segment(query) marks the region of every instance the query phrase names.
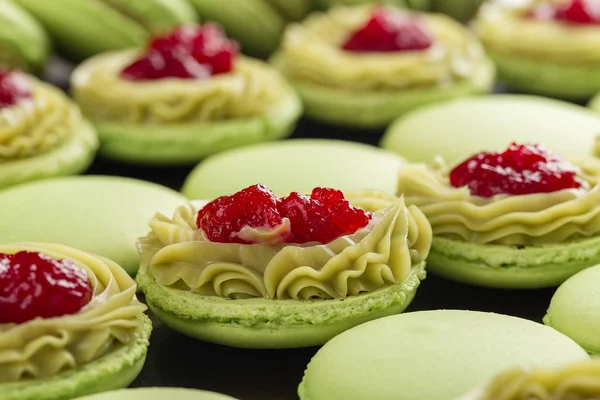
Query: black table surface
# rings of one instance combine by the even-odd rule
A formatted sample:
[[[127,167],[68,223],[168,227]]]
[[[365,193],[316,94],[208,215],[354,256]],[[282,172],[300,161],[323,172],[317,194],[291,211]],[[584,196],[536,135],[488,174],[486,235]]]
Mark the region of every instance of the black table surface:
[[[164,386],[194,388],[215,391],[235,397],[241,400],[297,400],[296,388],[302,379],[304,368],[319,348],[310,348],[279,350],[254,350],[233,348],[202,342],[182,335],[170,329],[149,313],[154,323],[154,328],[146,363],[140,375],[131,387]],[[555,289],[521,291],[493,290],[462,285],[438,278],[430,274],[418,289],[417,295],[407,311],[446,309],[459,309],[494,312],[516,316],[541,322]],[[155,182],[178,190],[193,166],[171,168],[144,167],[121,164],[97,158],[86,174],[127,176]],[[329,138],[355,141],[373,145],[377,144],[384,131],[353,131],[302,120],[293,134],[292,138]],[[46,79],[66,89],[68,84],[69,65],[55,60],[48,71]]]

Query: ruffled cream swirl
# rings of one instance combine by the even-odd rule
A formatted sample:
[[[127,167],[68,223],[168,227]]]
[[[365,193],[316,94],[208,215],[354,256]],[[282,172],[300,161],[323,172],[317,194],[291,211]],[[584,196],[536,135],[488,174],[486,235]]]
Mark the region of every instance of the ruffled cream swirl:
[[[404,200],[374,192],[365,192],[361,194],[347,196],[354,204],[374,211],[373,218],[367,226],[350,235],[343,236],[327,244],[308,243],[303,245],[279,244],[254,244],[250,245],[215,243],[206,240],[202,232],[195,226],[195,217],[203,203],[178,208],[171,219],[159,213],[150,221],[151,233],[139,242],[143,267],[162,285],[193,291],[202,295],[235,298],[261,297],[271,299],[288,299],[341,298],[375,290],[384,286],[400,283],[406,279],[413,266],[422,264],[429,253],[432,237],[431,228],[424,215],[415,207],[405,207]]]
[[[42,253],[56,259],[68,258],[87,271],[94,290],[93,298],[85,307],[76,314],[44,319],[39,318],[20,324],[0,324],[0,383],[30,379],[50,377],[66,370],[72,369],[95,360],[128,343],[136,338],[141,327],[139,316],[146,310],[146,306],[138,301],[135,296],[136,284],[120,266],[110,260],[61,245],[33,243],[0,244],[0,253],[15,253],[22,250]]]
[[[79,66],[73,74],[72,83],[73,96],[85,115],[92,120],[110,121],[150,125],[168,123],[196,123],[245,118],[267,114],[288,94],[290,89],[277,72],[263,62],[244,57],[239,57],[232,72],[213,76],[209,79],[199,79],[195,80],[172,78],[148,81],[128,81],[120,77],[121,71],[138,56],[136,52],[126,51],[105,54],[93,57]]]
[[[349,36],[369,19],[374,6],[357,6],[353,7],[337,7],[326,13],[314,13],[300,24],[291,25],[286,32],[280,52],[273,59],[274,65],[293,81],[308,82],[329,87],[358,91],[391,90],[443,86],[450,85],[473,76],[485,60],[485,56],[480,44],[474,35],[457,22],[446,16],[433,14],[420,16],[435,36],[434,46],[424,51],[411,51],[392,53],[356,53],[343,50],[341,46]]]
[[[28,77],[31,83],[33,91],[31,99],[19,101],[16,105],[0,109],[0,163],[20,158],[30,157],[50,151],[72,137],[82,124],[82,117],[77,107],[59,90],[32,77]]]
[[[523,245],[554,244],[573,238],[594,236],[600,232],[600,163],[592,160],[580,160],[573,163],[580,168],[580,177],[587,182],[589,188],[560,190],[556,192],[514,196],[502,195],[486,198],[471,195],[468,187],[456,188],[449,185],[449,168],[440,160],[434,165],[416,164],[403,166],[399,176],[398,193],[403,194],[407,203],[419,207],[429,219],[434,235],[479,244]]]
[[[543,3],[563,3],[567,0],[522,0],[518,1],[496,0],[483,6],[474,24],[474,28],[487,50],[507,55],[515,55],[537,60],[568,65],[595,65],[600,63],[600,27],[592,25],[583,25],[567,24],[552,20],[542,20],[529,18],[525,16],[536,6]]]

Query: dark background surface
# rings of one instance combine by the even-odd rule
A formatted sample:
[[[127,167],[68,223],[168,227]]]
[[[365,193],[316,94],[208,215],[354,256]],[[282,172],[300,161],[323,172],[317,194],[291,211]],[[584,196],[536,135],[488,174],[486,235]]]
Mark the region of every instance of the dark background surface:
[[[231,348],[203,342],[183,336],[167,327],[151,315],[154,325],[147,361],[141,374],[131,386],[165,386],[194,388],[215,391],[235,397],[241,400],[298,400],[296,389],[302,378],[304,369],[318,348],[278,350],[254,350]],[[460,309],[495,312],[517,316],[541,322],[554,290],[516,291],[494,290],[467,286],[451,282],[429,275],[421,285],[408,311],[444,309]],[[143,167],[121,164],[98,158],[87,173],[94,174],[126,176],[156,182],[178,190],[193,166],[172,168]],[[384,131],[367,132],[351,131],[302,120],[293,134],[292,138],[328,138],[349,140],[376,145]],[[67,90],[70,65],[54,59],[45,78]]]

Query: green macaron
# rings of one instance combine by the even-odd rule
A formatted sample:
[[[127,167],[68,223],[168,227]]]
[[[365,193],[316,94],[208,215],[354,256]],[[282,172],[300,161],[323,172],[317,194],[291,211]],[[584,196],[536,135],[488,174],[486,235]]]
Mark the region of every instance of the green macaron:
[[[136,248],[136,240],[147,232],[147,221],[158,211],[166,212],[186,202],[185,198],[174,191],[156,184],[128,178],[97,176],[59,178],[29,183],[0,192],[0,216],[9,229],[0,230],[0,242],[25,241],[38,241],[64,244],[86,251],[104,256],[119,263],[128,273],[134,275],[139,267],[139,258]]]
[[[578,343],[590,353],[595,354],[600,354],[600,339],[597,334],[600,327],[600,297],[597,287],[600,282],[600,265],[585,270],[573,276],[559,287],[553,297],[544,319],[544,323],[568,336]]]
[[[484,149],[492,151],[505,148],[512,142],[517,141],[523,143],[542,143],[548,148],[566,157],[587,157],[593,154],[595,139],[600,130],[600,116],[583,107],[560,101],[540,97],[523,95],[497,95],[459,99],[419,109],[400,118],[389,127],[380,143],[383,148],[394,152],[413,162],[431,162],[436,156],[441,156],[448,162],[452,163],[463,159]]]
[[[588,354],[569,338],[552,329],[531,321],[503,315],[468,311],[438,310],[434,311],[408,313],[373,321],[359,326],[337,336],[319,350],[309,364],[298,390],[301,400],[329,400],[334,399],[357,400],[369,399],[388,400],[402,398],[414,400],[444,400],[456,398],[491,378],[503,370],[514,365],[527,366],[559,366],[568,362],[588,360]]]
[[[239,41],[245,53],[259,57],[265,57],[271,54],[278,46],[283,32],[288,21],[299,20],[312,10],[312,0],[230,0],[226,1],[216,0],[189,0],[203,20],[210,20],[219,22],[231,37]]]
[[[180,400],[236,400],[231,397],[207,391],[179,388],[151,387],[147,388],[126,389],[101,393],[74,399],[77,400],[137,400],[141,399],[150,400],[162,400],[168,398]]]
[[[143,46],[151,36],[163,33],[178,25],[196,21],[197,17],[192,7],[184,0],[89,0],[85,1],[73,0],[14,0],[41,22],[52,37],[60,53],[75,60],[80,60],[107,51]]]
[[[183,194],[192,199],[209,199],[238,191],[257,182],[263,183],[277,194],[286,195],[293,191],[308,193],[315,187],[334,187],[344,191],[367,189],[377,189],[393,193],[397,183],[397,173],[404,161],[392,153],[367,145],[337,140],[315,139],[295,139],[252,146],[232,150],[210,157],[198,165],[187,178],[182,189]]]
[[[25,71],[37,73],[42,72],[50,51],[50,40],[47,34],[39,23],[26,11],[11,0],[2,0],[0,3],[0,65],[11,68],[17,68]]]

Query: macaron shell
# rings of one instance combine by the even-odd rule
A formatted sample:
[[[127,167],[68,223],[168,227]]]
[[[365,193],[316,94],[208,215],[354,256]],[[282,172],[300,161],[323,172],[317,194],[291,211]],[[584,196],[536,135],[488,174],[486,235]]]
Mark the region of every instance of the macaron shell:
[[[283,17],[269,4],[262,0],[190,0],[191,4],[195,7],[202,20],[211,20],[219,22],[230,36],[240,42],[245,53],[256,56],[267,57],[278,45],[286,23]]]
[[[309,193],[316,187],[332,187],[343,191],[367,189],[379,189],[391,193],[395,192],[398,171],[404,161],[396,155],[368,145],[325,139],[295,139],[287,141],[270,143],[237,149],[210,157],[196,167],[187,178],[182,189],[183,194],[192,199],[210,199],[235,192],[256,183],[263,183],[278,195],[285,196],[294,191]]]
[[[125,389],[116,391],[108,392],[78,398],[75,400],[138,400],[142,399],[147,400],[163,400],[167,399],[186,400],[235,400],[234,398],[216,393],[198,390],[179,388],[147,387],[149,388]]]
[[[497,67],[500,81],[513,89],[526,93],[541,95],[574,101],[585,101],[600,91],[600,71],[595,64],[587,65],[563,65],[545,61],[540,61],[513,54],[502,54],[492,51],[488,51],[489,56],[493,59]]]
[[[313,7],[312,0],[266,0],[266,2],[279,12],[284,18],[290,21],[296,21],[301,19],[305,16],[311,11]]]
[[[545,324],[570,337],[589,352],[595,354],[600,353],[600,311],[600,265],[585,270],[572,277],[557,289],[552,299],[544,320]]]
[[[27,12],[15,3],[10,0],[0,0],[0,46],[3,54],[0,55],[0,63],[9,67],[16,67],[25,71],[38,72],[42,71],[45,63],[50,51],[50,40],[47,34],[39,23]],[[8,51],[15,54],[7,56]],[[17,56],[17,60],[12,59]]]
[[[139,257],[136,247],[137,239],[146,234],[149,229],[147,223],[156,212],[170,212],[187,201],[176,192],[162,186],[147,182],[127,178],[95,176],[61,178],[31,183],[0,192],[0,218],[5,226],[10,228],[0,230],[0,242],[37,241],[63,244],[106,257],[118,263],[130,274],[135,274],[139,265]]]
[[[516,365],[529,366],[558,366],[569,362],[588,359],[587,353],[569,338],[552,329],[528,320],[503,315],[468,311],[438,310],[434,311],[408,313],[376,320],[359,326],[336,337],[320,349],[309,364],[299,390],[300,400],[329,400],[333,399],[356,400],[372,399],[383,400],[448,400],[459,396],[486,382],[502,370]]]
[[[565,157],[588,157],[592,155],[595,138],[600,132],[600,116],[586,108],[557,100],[525,95],[496,95],[460,99],[419,109],[397,120],[386,132],[380,143],[383,148],[393,151],[411,161],[431,163],[436,156],[442,155],[448,163],[455,163],[482,151],[497,151],[505,148],[512,142],[541,144]]]
[[[71,138],[61,145],[46,153],[31,157],[0,163],[0,189],[31,181],[81,173],[85,171],[93,161],[96,151],[99,145],[96,133],[89,123],[85,122]]]

